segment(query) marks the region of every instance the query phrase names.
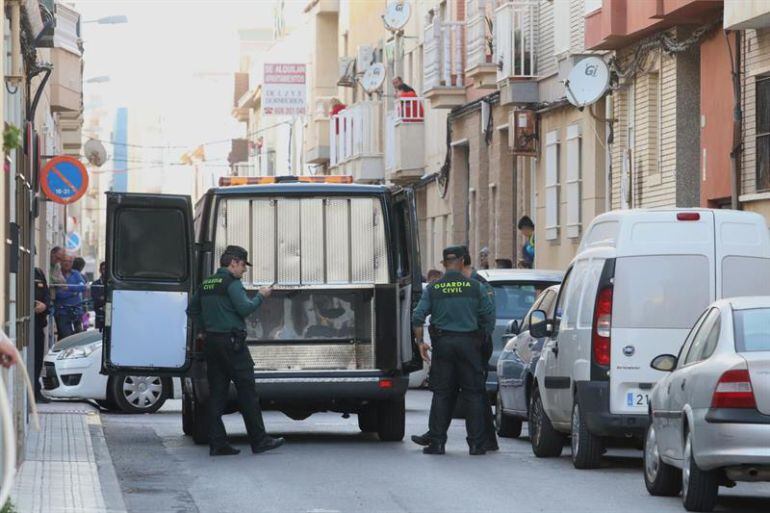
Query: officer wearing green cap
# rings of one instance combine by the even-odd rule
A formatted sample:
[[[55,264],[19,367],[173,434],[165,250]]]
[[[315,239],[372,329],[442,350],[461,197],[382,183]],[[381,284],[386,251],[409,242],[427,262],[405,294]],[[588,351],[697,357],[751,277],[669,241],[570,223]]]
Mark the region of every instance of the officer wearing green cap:
[[[227,246],[220,260],[220,267],[215,274],[206,279],[191,300],[187,312],[195,321],[201,337],[205,339],[204,352],[207,364],[207,376],[210,390],[209,409],[209,432],[210,454],[214,456],[237,454],[241,452],[229,445],[222,417],[225,409],[230,381],[235,384],[239,408],[244,420],[253,453],[259,453],[279,447],[284,443],[284,438],[272,438],[266,434],[253,376],[254,362],[247,347],[245,318],[257,310],[265,299],[272,294],[271,288],[262,287],[254,298],[249,298],[241,281],[249,264],[247,250],[238,246]]]
[[[431,314],[431,340],[433,344],[433,361],[431,369],[431,383],[433,395],[429,420],[429,445],[422,450],[426,454],[444,454],[448,430],[458,395],[465,394],[468,407],[466,422],[467,438],[470,455],[482,455],[486,453],[485,406],[485,377],[482,361],[482,348],[485,332],[493,331],[495,320],[495,309],[486,291],[479,282],[463,274],[465,248],[461,246],[450,246],[443,251],[443,264],[446,270],[444,277],[426,286],[412,319],[413,328],[423,359],[428,360],[428,347],[423,341],[423,324],[427,316]]]

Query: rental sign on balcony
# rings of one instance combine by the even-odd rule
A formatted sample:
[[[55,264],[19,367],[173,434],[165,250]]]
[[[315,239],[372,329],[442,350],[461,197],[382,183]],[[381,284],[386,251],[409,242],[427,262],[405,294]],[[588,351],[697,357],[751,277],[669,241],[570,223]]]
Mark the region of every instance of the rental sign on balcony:
[[[265,63],[264,68],[264,73],[261,102],[263,115],[296,116],[303,116],[306,112],[306,64],[269,64]]]

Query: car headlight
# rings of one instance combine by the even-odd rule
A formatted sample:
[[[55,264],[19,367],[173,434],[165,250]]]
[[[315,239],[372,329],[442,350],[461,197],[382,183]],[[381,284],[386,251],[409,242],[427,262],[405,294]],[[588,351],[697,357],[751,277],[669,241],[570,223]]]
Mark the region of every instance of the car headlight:
[[[60,353],[57,359],[65,359],[84,358],[89,356],[95,351],[101,347],[102,342],[100,341],[85,345],[73,347],[65,350]]]

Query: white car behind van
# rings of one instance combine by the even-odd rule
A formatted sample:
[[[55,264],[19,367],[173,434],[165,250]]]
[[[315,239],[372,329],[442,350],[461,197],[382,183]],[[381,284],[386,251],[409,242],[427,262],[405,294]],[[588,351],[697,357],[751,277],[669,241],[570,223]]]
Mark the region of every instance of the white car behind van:
[[[553,319],[545,319],[544,312],[533,312],[530,326],[548,336],[535,374],[537,383],[530,410],[530,432],[533,450],[537,456],[555,456],[561,453],[565,435],[571,435],[573,464],[578,468],[597,467],[606,444],[612,438],[642,438],[648,422],[648,403],[653,385],[665,374],[650,367],[649,362],[659,354],[677,352],[699,314],[713,301],[719,298],[770,294],[770,240],[764,219],[757,214],[726,210],[691,209],[613,211],[597,217],[588,228],[577,254],[569,267],[561,289]]]

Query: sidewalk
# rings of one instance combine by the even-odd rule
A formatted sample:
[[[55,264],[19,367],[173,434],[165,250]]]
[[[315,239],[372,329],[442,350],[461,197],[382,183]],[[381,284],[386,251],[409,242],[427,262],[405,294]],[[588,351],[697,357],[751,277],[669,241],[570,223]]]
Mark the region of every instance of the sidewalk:
[[[97,409],[85,403],[53,403],[40,405],[41,432],[37,432],[31,427],[27,441],[25,459],[17,474],[11,499],[19,513],[126,513],[120,489],[104,437],[99,414]]]

